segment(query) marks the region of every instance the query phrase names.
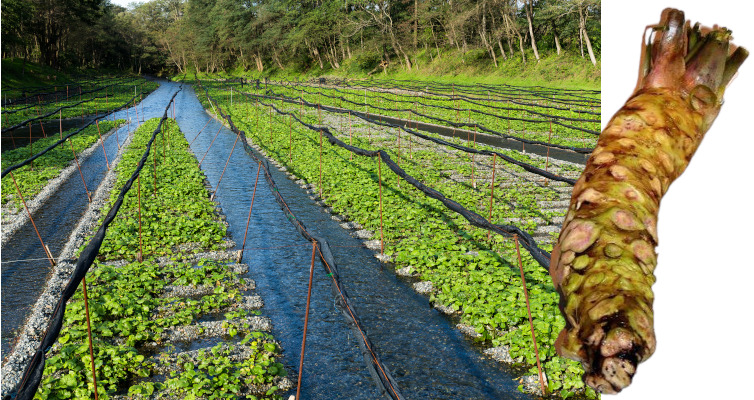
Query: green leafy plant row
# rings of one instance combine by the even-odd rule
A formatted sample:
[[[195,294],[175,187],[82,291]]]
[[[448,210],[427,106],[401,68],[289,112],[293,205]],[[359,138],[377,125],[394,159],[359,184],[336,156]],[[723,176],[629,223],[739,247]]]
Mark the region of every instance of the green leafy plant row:
[[[280,399],[274,378],[287,375],[284,367],[277,360],[282,350],[270,335],[253,331],[244,318],[259,312],[237,308],[247,284],[228,263],[202,259],[197,264],[174,261],[160,266],[153,257],[166,254],[176,261],[191,252],[178,250],[178,246],[198,242],[207,248],[218,244],[225,234],[225,227],[218,221],[203,183],[204,177],[175,121],[169,119],[163,132],[154,143],[149,161],[141,172],[142,234],[145,261],[114,265],[96,261],[87,277],[88,303],[92,333],[98,395],[102,399],[125,394],[135,398],[188,398],[235,399],[241,395],[263,399]],[[91,399],[94,394],[83,293],[80,288],[68,304],[59,340],[48,355],[43,380],[36,395],[37,399]],[[116,219],[111,224],[101,249],[100,258],[108,260],[133,260],[139,250],[137,217],[139,188],[134,184]],[[200,352],[194,359],[176,351],[175,344],[170,342],[170,331],[184,329],[205,317],[221,318],[226,335],[218,345]],[[117,168],[117,178],[110,204],[132,172],[159,120],[146,121],[137,131]],[[177,295],[167,287],[211,287],[207,294],[190,297]],[[157,162],[157,197],[153,192],[154,175],[149,175]],[[230,356],[233,351],[249,354],[241,360]]]

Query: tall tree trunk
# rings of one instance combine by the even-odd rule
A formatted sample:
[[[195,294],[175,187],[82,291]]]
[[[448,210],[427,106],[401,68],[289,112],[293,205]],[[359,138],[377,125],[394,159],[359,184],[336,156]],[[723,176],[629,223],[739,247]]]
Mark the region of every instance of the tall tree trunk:
[[[277,49],[273,49],[273,56],[276,63],[281,70],[285,69],[284,68],[279,57],[279,55]]]
[[[538,63],[540,59],[534,36],[532,22],[533,15],[532,2],[533,1],[529,0],[524,5],[526,12],[526,16],[528,24],[529,32],[530,35],[532,48]]]
[[[326,47],[326,54],[325,54],[328,61],[333,69],[339,69],[340,66],[337,57],[337,51],[331,41],[328,46],[327,44]]]
[[[526,63],[526,59],[525,54],[523,43],[523,38],[520,33],[519,35],[518,33],[519,45],[519,46],[522,58],[522,62],[525,63]]]
[[[507,60],[507,57],[503,47],[501,39],[498,39],[497,44],[498,42],[499,48],[501,51],[501,57],[504,59],[502,60]]]
[[[255,56],[255,60],[257,68],[259,73],[263,72],[264,66],[262,62],[262,59],[258,51]]]
[[[580,51],[581,57],[584,58],[583,38],[583,35],[581,29],[580,23],[579,21],[578,37],[579,35]]]
[[[410,60],[408,56],[400,44],[397,40],[393,32],[391,26],[390,36],[393,48],[396,49],[396,52],[399,57],[402,55],[405,61],[407,70],[409,71],[412,69],[412,65]]]
[[[591,62],[596,66],[596,59],[593,52],[590,40],[587,33],[585,26],[586,22],[586,16],[581,7],[579,7],[580,25],[580,29],[587,47]],[[583,56],[583,47],[582,49],[582,58]]]
[[[437,38],[435,34],[434,27],[434,26],[432,23],[431,30],[431,31],[433,39],[437,52],[437,58],[439,61],[440,57],[440,52],[438,43]]]
[[[557,55],[560,55],[561,51],[561,47],[558,34],[557,32],[557,28],[553,20],[552,23],[552,24],[554,36],[554,40],[556,47]]]
[[[488,51],[491,57],[496,68],[499,66],[497,62],[495,53],[494,48],[489,42],[486,37],[485,30],[486,32],[486,15],[484,12],[484,4],[483,9],[481,25],[479,30],[483,45]]]
[[[318,50],[316,46],[312,46],[305,37],[305,43],[309,49],[310,52],[318,62],[321,70],[322,68],[323,70],[324,66]]]
[[[513,57],[514,51],[512,47],[512,44],[510,36],[507,37],[507,42],[509,50],[509,55],[510,53],[512,58]]]
[[[243,67],[243,70],[246,71],[247,69],[247,65],[246,60],[243,54],[243,50],[241,46],[239,46],[240,56],[241,54],[241,59]]]
[[[498,31],[497,27],[497,23],[494,12],[490,12],[490,16],[492,20],[490,31],[490,41],[495,40],[494,36],[494,32]],[[501,51],[501,56],[504,61],[507,57],[503,47],[501,39],[503,35],[497,34],[497,42],[499,47]],[[495,45],[491,44],[493,47]]]
[[[414,0],[414,19],[413,40],[413,46],[415,53],[418,48],[418,0]]]

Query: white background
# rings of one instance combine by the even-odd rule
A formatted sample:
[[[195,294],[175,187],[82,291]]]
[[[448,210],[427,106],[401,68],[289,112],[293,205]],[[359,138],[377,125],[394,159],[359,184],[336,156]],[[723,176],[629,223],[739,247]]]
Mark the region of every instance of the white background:
[[[673,184],[662,201],[658,227],[659,235],[657,282],[653,287],[655,295],[655,325],[658,342],[656,353],[639,366],[632,385],[616,396],[605,396],[604,399],[753,399],[752,374],[754,367],[754,278],[754,198],[752,194],[754,183],[754,112],[754,57],[750,55],[725,94],[725,104],[684,174]],[[662,9],[669,6],[683,10],[688,20],[710,26],[717,23],[732,30],[735,43],[754,51],[754,34],[751,3],[744,1],[720,0],[659,2],[646,0],[622,1],[607,0],[602,2],[602,115],[603,127],[633,91],[637,78],[642,34],[645,26],[658,23]]]

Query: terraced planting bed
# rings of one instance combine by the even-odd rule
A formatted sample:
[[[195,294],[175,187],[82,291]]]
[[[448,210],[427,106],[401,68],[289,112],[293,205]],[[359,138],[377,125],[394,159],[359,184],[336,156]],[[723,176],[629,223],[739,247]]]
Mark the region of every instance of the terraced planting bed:
[[[260,315],[262,299],[254,293],[255,283],[246,276],[248,266],[235,263],[237,252],[228,250],[235,244],[226,237],[227,226],[219,209],[210,199],[205,177],[174,120],[168,119],[153,143],[149,157],[112,223],[86,280],[99,398],[259,398],[280,398],[277,392],[291,388],[284,366],[275,361],[282,354],[279,345],[267,332],[272,328],[269,319]],[[94,398],[94,386],[91,374],[83,291],[78,290],[68,305],[59,339],[48,353],[43,378],[35,398]],[[115,203],[121,189],[136,168],[160,120],[154,119],[145,122],[134,134],[133,140],[106,181],[111,188],[109,195],[102,194],[99,222],[95,216],[77,237],[76,246],[86,243],[103,221],[104,215]],[[59,264],[57,277],[73,271],[72,263]],[[10,376],[4,367],[4,380]]]
[[[2,128],[4,132],[8,129],[30,119],[35,119],[29,123],[37,125],[42,121],[52,121],[60,119],[79,118],[89,115],[94,115],[112,110],[136,96],[136,103],[156,88],[158,84],[140,77],[121,77],[112,79],[106,79],[83,83],[74,87],[56,86],[48,92],[21,97],[2,108]]]
[[[489,348],[485,352],[499,360],[522,366],[528,391],[538,391],[537,368],[518,263],[517,246],[514,240],[471,225],[469,221],[423,193],[372,157],[364,157],[334,144],[316,128],[324,125],[343,144],[366,150],[383,150],[409,175],[467,209],[497,224],[509,224],[532,236],[542,251],[550,251],[570,198],[571,185],[549,179],[502,160],[502,155],[548,171],[565,180],[574,179],[581,173],[578,165],[478,144],[472,139],[442,139],[468,149],[496,151],[496,156],[475,154],[430,139],[440,136],[427,134],[428,139],[419,138],[408,130],[367,122],[346,113],[331,113],[291,102],[241,92],[239,86],[234,87],[232,97],[228,85],[207,85],[208,93],[197,87],[197,95],[210,113],[219,104],[255,144],[310,190],[340,220],[371,248],[380,253],[378,257],[393,264],[397,273],[416,278],[416,290],[427,294],[436,308],[459,319],[459,328]],[[566,398],[578,392],[590,398],[597,396],[581,382],[581,364],[557,356],[553,344],[564,323],[557,308],[558,298],[546,269],[529,254],[521,249],[521,260],[528,290],[539,355],[547,380],[548,390]],[[493,164],[496,178],[492,186]]]
[[[237,81],[221,82],[224,87],[234,86],[234,90],[247,91],[283,98],[295,102],[301,100],[323,105],[339,107],[370,114],[377,118],[381,115],[463,129],[477,130],[499,136],[508,136],[531,142],[582,149],[594,148],[599,134],[599,102],[593,93],[585,93],[575,98],[570,91],[547,90],[539,88],[493,87],[464,92],[462,88],[428,85],[355,86],[344,84],[306,84],[291,82],[267,83],[264,87],[251,85],[244,88]]]

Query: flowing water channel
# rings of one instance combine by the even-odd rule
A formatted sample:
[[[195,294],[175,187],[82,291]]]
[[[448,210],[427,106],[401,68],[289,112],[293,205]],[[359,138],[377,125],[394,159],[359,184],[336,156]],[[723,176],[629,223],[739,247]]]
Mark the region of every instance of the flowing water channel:
[[[279,190],[297,216],[312,233],[328,238],[345,287],[377,352],[394,376],[406,399],[524,399],[533,397],[517,391],[516,375],[507,366],[485,358],[478,347],[455,328],[453,321],[429,306],[427,298],[415,293],[408,282],[396,277],[392,269],[376,260],[373,252],[342,228],[298,186],[277,170],[271,169]],[[260,176],[243,259],[250,267],[248,277],[256,280],[258,293],[266,303],[261,313],[270,317],[274,325],[272,333],[284,349],[283,363],[292,371],[297,370],[300,355],[308,277],[312,247],[291,225],[275,201],[264,178]],[[335,307],[329,279],[317,259],[315,267],[302,388],[302,398],[321,399],[379,399],[376,387],[368,373],[355,337],[343,316]],[[229,233],[240,249],[249,210],[257,165],[238,143],[231,153],[236,136],[204,111],[190,86],[176,96],[176,118],[189,143],[199,160],[207,153],[202,165],[229,224]],[[14,328],[6,328],[6,322],[20,324],[43,287],[49,266],[48,262],[8,263],[4,260],[42,257],[33,250],[40,246],[33,232],[28,236],[19,231],[11,240],[13,247],[28,249],[10,256],[3,247],[3,351]],[[86,206],[86,195],[73,192],[82,182],[74,175],[63,192],[49,204],[64,204],[71,198],[83,199],[80,212],[69,211],[35,215],[35,220],[44,227],[43,237],[52,245],[60,246]],[[178,86],[175,82],[162,82],[162,86],[143,101],[147,119],[159,115]],[[97,158],[92,156],[90,176],[105,173],[96,171]],[[110,136],[108,155],[118,147]],[[218,188],[218,181],[228,158],[227,169]],[[93,187],[100,178],[90,177]],[[37,286],[36,294],[29,293]],[[49,205],[45,209],[58,209]]]

